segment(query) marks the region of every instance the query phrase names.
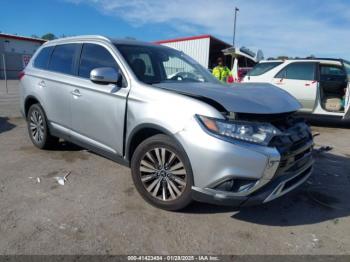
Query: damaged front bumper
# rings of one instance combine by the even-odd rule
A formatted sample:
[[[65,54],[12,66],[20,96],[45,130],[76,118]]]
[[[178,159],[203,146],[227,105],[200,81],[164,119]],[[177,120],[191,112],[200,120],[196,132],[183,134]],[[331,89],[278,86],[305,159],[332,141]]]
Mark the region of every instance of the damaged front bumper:
[[[192,195],[195,200],[208,203],[233,206],[246,206],[259,204],[268,202],[280,197],[289,192],[295,189],[305,182],[312,174],[314,161],[312,157],[313,143],[312,137],[308,129],[295,128],[294,131],[291,127],[288,132],[289,138],[285,135],[280,138],[275,140],[268,148],[275,148],[278,154],[269,155],[266,166],[261,177],[257,179],[244,180],[240,177],[233,177],[231,187],[230,183],[228,189],[222,186],[222,180],[205,187],[192,187]],[[254,164],[254,158],[251,163],[247,163],[247,166]],[[239,185],[235,187],[235,183]]]
[[[260,204],[268,202],[280,197],[302,185],[310,176],[313,170],[313,158],[310,156],[303,166],[296,170],[294,170],[277,175],[271,180],[266,183],[261,187],[246,194],[238,194],[206,188],[202,189],[196,187],[192,187],[192,195],[193,199],[202,202],[220,205],[235,206],[248,206]]]

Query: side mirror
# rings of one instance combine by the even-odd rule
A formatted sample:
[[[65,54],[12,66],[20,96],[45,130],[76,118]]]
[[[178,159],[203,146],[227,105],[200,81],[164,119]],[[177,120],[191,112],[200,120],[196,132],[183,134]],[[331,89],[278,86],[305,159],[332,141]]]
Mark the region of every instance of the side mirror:
[[[121,74],[111,67],[100,67],[102,68],[97,68],[93,69],[90,73],[90,79],[92,82],[104,84],[114,83],[114,84],[118,83],[121,79]]]

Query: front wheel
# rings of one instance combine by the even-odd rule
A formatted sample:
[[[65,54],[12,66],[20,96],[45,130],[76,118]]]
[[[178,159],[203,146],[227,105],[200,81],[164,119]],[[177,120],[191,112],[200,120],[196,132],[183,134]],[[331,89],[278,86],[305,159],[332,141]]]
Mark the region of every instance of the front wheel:
[[[193,183],[193,176],[189,160],[184,150],[171,138],[165,135],[157,135],[147,139],[138,146],[133,155],[131,162],[131,167],[133,180],[138,191],[145,200],[155,206],[167,210],[178,210],[184,208],[192,201],[191,190]]]

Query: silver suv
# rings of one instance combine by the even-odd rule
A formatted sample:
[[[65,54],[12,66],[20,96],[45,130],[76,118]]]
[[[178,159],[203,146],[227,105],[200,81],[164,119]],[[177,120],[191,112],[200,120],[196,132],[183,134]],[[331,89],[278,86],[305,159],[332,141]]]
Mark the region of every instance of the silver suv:
[[[136,188],[145,200],[158,207],[169,210],[177,210],[185,207],[193,200],[218,204],[241,206],[267,202],[281,196],[303,183],[311,175],[313,162],[311,154],[313,143],[309,127],[301,120],[294,117],[293,113],[300,108],[300,104],[286,92],[268,84],[238,84],[231,87],[221,83],[195,61],[183,53],[167,47],[127,40],[115,40],[99,36],[82,36],[49,41],[38,50],[21,76],[21,111],[27,120],[29,135],[34,145],[42,149],[54,146],[60,138],[77,144],[106,157],[130,167]]]

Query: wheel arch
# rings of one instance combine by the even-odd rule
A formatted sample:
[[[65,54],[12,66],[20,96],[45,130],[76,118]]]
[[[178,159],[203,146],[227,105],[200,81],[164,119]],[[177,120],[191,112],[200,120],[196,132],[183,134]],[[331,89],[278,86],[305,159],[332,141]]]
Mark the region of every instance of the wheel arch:
[[[126,149],[125,151],[126,159],[130,162],[133,155],[138,145],[144,141],[145,140],[155,135],[159,134],[163,134],[169,136],[174,139],[177,143],[181,145],[179,142],[171,132],[165,128],[157,125],[155,124],[141,124],[132,130],[126,143]]]
[[[27,97],[26,98],[24,104],[24,111],[25,117],[27,117],[29,109],[33,104],[40,104],[42,107],[42,105],[39,100],[35,97],[31,95]]]

